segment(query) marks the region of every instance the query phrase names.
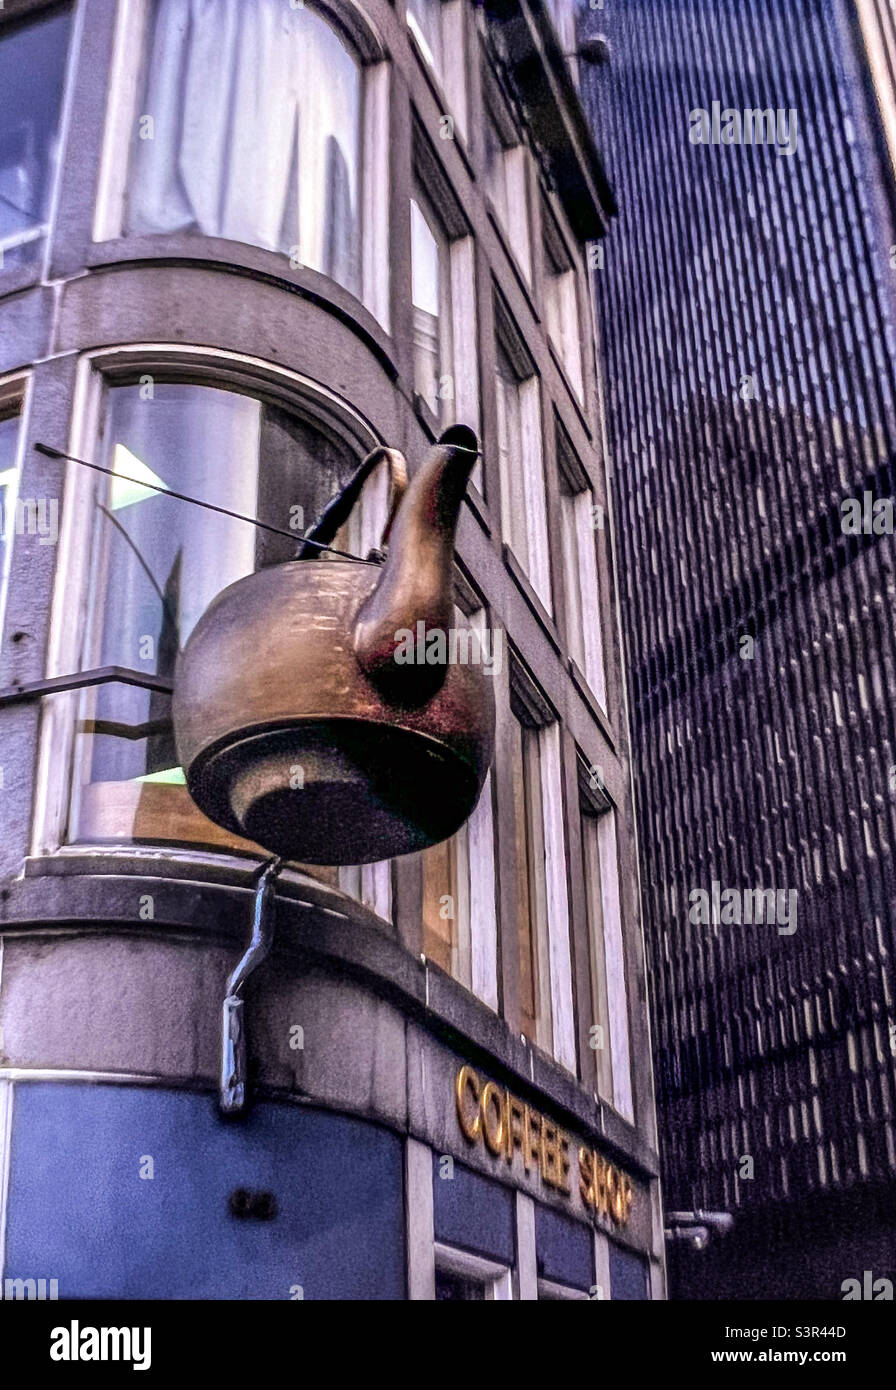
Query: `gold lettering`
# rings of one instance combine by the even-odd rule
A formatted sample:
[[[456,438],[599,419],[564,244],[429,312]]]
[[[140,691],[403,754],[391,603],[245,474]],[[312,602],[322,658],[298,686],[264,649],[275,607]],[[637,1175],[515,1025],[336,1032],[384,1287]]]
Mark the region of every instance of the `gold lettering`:
[[[458,1071],[455,1088],[458,1118],[462,1130],[468,1141],[475,1142],[480,1134],[481,1125],[480,1102],[480,1081],[475,1071],[469,1065],[465,1065]],[[470,1119],[465,1108],[465,1091],[471,1092],[476,1104],[475,1115]]]
[[[502,1156],[512,1165],[515,1150],[520,1150],[527,1175],[534,1164],[544,1184],[570,1195],[571,1137],[554,1122],[536,1111],[493,1081],[483,1081],[471,1066],[463,1064],[456,1076],[455,1091],[458,1120],[465,1137],[471,1144],[482,1138],[490,1153],[496,1157]],[[634,1201],[633,1183],[627,1174],[585,1144],[577,1149],[579,1195],[584,1206],[623,1227],[629,1221]]]
[[[557,1186],[556,1178],[558,1167],[557,1142],[557,1128],[551,1121],[543,1120],[542,1124],[541,1145],[541,1170],[543,1179],[549,1186]]]
[[[506,1155],[508,1163],[512,1163],[515,1148],[523,1149],[525,1124],[525,1108],[520,1100],[508,1093],[507,1108]]]
[[[595,1154],[595,1176],[594,1180],[595,1208],[603,1215],[607,1215],[607,1191],[606,1180],[607,1166],[605,1160],[601,1157]]]
[[[489,1081],[481,1092],[480,1111],[482,1122],[482,1130],[486,1144],[493,1155],[499,1155],[502,1151],[504,1143],[504,1105],[501,1091],[495,1082]],[[497,1128],[490,1126],[490,1116],[494,1110],[497,1117]]]
[[[570,1140],[568,1135],[562,1131],[558,1131],[558,1177],[557,1188],[566,1194],[570,1193],[569,1173],[570,1169],[569,1144]]]
[[[594,1203],[593,1190],[593,1156],[590,1149],[584,1146],[580,1146],[578,1153],[580,1195],[584,1204],[588,1207],[593,1207]]]
[[[618,1170],[611,1165],[607,1165],[606,1178],[606,1195],[607,1211],[614,1221],[616,1220],[615,1212],[619,1193],[617,1182]]]
[[[540,1134],[542,1121],[539,1115],[526,1106],[524,1124],[524,1153],[525,1167],[528,1174],[531,1162],[533,1159],[538,1166],[540,1162]]]
[[[627,1224],[630,1216],[633,1202],[633,1190],[630,1178],[624,1174],[620,1174],[620,1181],[617,1195],[618,1201],[613,1214],[617,1224],[623,1226]]]

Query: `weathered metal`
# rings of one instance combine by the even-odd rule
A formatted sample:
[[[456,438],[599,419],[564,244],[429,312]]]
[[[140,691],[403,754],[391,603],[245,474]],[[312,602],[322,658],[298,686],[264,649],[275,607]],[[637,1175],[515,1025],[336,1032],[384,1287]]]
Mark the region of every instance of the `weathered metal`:
[[[446,431],[412,481],[396,512],[388,556],[383,565],[308,559],[263,569],[222,591],[201,618],[178,660],[172,708],[178,752],[193,800],[210,819],[288,859],[325,864],[362,864],[425,848],[454,834],[476,805],[493,751],[494,705],[490,678],[471,654],[474,645],[453,644],[467,658],[430,661],[429,636],[469,626],[452,604],[454,538],[460,507],[478,448],[474,432],[458,425]],[[414,635],[415,660],[400,660],[409,635]]]

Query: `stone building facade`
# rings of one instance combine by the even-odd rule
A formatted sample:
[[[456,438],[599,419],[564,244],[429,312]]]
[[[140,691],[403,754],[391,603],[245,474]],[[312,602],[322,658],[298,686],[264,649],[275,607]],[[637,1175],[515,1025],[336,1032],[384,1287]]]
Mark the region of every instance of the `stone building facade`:
[[[0,335],[0,500],[4,512],[0,713],[0,1273],[11,1279],[57,1279],[60,1297],[662,1298],[665,1278],[625,700],[585,246],[604,234],[612,200],[550,17],[537,3],[237,0],[73,0],[65,5],[6,1],[0,21]],[[275,949],[246,992],[252,1105],[245,1117],[225,1123],[216,1108],[224,983],[248,942],[259,850],[206,822],[189,800],[172,742],[170,702],[175,655],[213,595],[255,567],[289,560],[302,530],[365,453],[382,442],[403,450],[413,468],[452,420],[473,426],[483,446],[459,526],[455,599],[482,633],[497,703],[497,756],[475,815],[449,844],[389,863],[319,871],[289,865],[277,879]],[[362,556],[380,538],[388,480],[374,475],[342,544]]]

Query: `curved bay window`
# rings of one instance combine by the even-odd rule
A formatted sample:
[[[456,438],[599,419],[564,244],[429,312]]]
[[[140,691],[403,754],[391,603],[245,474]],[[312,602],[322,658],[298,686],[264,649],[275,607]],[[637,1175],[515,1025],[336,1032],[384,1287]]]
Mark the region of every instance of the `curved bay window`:
[[[258,568],[292,559],[300,534],[357,465],[355,453],[343,442],[326,436],[280,406],[236,391],[178,381],[165,383],[146,376],[137,383],[106,388],[96,458],[112,475],[91,475],[93,527],[87,574],[81,669],[116,666],[170,683],[177,655],[210,601],[226,586]],[[212,847],[251,847],[213,825],[192,805],[175,752],[168,692],[119,682],[83,689],[77,701],[68,842],[129,840],[191,842]],[[262,521],[276,532],[169,496],[172,490]]]
[[[362,69],[332,26],[313,8],[277,0],[144,0],[144,70],[132,122],[132,151],[124,211],[125,230],[132,234],[190,232],[252,244],[288,256],[291,266],[318,270],[361,297]]]

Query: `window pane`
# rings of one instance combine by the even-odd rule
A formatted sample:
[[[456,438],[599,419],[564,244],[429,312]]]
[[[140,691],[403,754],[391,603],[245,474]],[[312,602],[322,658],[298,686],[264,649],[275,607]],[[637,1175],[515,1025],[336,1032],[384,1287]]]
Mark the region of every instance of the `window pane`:
[[[58,154],[58,129],[63,90],[70,18],[67,8],[23,25],[0,31],[0,250],[0,268],[34,261],[46,233]]]
[[[458,905],[457,860],[453,839],[431,847],[422,854],[423,882],[423,912],[424,954],[448,973],[455,973],[457,960],[457,909]]]
[[[601,873],[598,822],[594,816],[583,815],[581,819],[583,856],[590,948],[592,1017],[588,1022],[589,1031],[595,1024],[600,1031],[596,1034],[597,1045],[594,1051],[597,1070],[599,1095],[612,1103],[613,1096],[612,1062],[601,885]]]
[[[561,520],[567,608],[567,636],[571,655],[586,678],[602,708],[606,708],[606,694],[595,530],[593,520],[593,495],[589,488],[576,493],[562,492],[560,498]]]
[[[515,763],[515,820],[518,932],[520,959],[520,995],[521,1031],[532,1041],[551,1050],[550,974],[547,953],[547,919],[544,836],[538,729],[522,726],[515,718],[512,722]]]
[[[411,200],[412,261],[412,293],[415,388],[435,415],[439,413],[440,342],[440,305],[442,292],[439,242],[416,201]]]
[[[435,1301],[486,1301],[486,1285],[484,1281],[464,1276],[437,1267],[435,1273]]]
[[[484,125],[486,177],[486,188],[501,222],[506,229],[508,217],[505,151],[499,130],[493,117],[487,112]]]
[[[206,0],[201,4],[175,0],[155,0],[146,78],[135,140],[129,195],[128,229],[132,232],[192,231],[236,240],[278,251],[360,293],[360,68],[335,33],[315,11],[274,0]]]
[[[0,418],[0,625],[3,617],[9,560],[16,527],[16,513],[18,465],[19,418],[17,414]]]
[[[239,393],[180,383],[152,385],[110,389],[100,457],[118,476],[98,478],[94,488],[94,523],[88,605],[82,656],[83,669],[113,664],[172,678],[177,655],[210,601],[224,587],[261,566],[285,561],[295,553],[294,541],[168,496],[158,488],[171,489],[287,529],[295,521],[296,538],[348,475],[356,462],[350,455],[283,410]],[[218,841],[223,837],[187,800],[173,742],[169,695],[116,684],[83,691],[79,704],[70,838],[131,838]],[[171,792],[182,793],[175,812]]]
[[[504,349],[499,342],[496,357],[497,368],[496,395],[502,514],[502,529],[505,539],[524,568],[528,569],[528,538],[523,471],[523,453],[521,411],[518,379]]]
[[[573,269],[554,271],[548,263],[545,279],[545,298],[546,320],[549,335],[562,361],[574,391],[581,398],[583,389],[581,356],[575,276]]]
[[[408,0],[407,11],[407,21],[424,57],[437,74],[442,73],[442,0]]]
[[[617,1110],[629,1120],[634,1120],[628,1021],[628,1004],[625,973],[625,953],[620,898],[615,812],[610,811],[597,819],[608,1002],[613,1070],[613,1101]]]

